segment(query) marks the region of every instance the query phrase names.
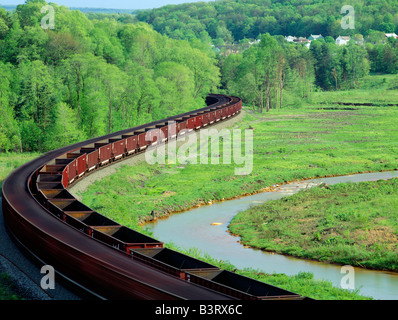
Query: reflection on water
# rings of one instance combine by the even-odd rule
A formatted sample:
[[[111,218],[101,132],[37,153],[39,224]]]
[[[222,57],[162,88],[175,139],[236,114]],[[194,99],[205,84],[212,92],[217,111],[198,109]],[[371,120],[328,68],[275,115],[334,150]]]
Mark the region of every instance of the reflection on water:
[[[328,280],[339,286],[344,274],[340,273],[341,266],[298,259],[247,248],[239,243],[239,238],[231,235],[226,231],[230,220],[239,212],[244,210],[253,205],[257,205],[272,200],[276,200],[321,183],[333,184],[345,182],[375,181],[381,179],[389,179],[398,176],[398,172],[390,172],[361,174],[339,177],[316,179],[283,185],[273,192],[267,192],[193,209],[184,213],[172,215],[167,219],[147,224],[148,228],[153,231],[154,237],[165,242],[172,242],[178,246],[187,248],[195,247],[218,259],[227,260],[239,268],[251,267],[269,273],[284,273],[288,275],[294,275],[301,271],[312,272],[315,278]],[[398,274],[385,272],[366,270],[355,267],[355,287],[360,289],[361,294],[379,299],[398,299]]]

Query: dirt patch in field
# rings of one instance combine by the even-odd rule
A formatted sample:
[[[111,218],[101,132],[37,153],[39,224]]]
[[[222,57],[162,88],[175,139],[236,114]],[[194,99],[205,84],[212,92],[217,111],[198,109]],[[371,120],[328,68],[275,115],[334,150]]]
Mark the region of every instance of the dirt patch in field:
[[[367,246],[371,246],[376,244],[380,244],[387,245],[389,249],[394,250],[392,249],[397,249],[398,239],[396,234],[392,230],[387,227],[378,227],[375,229],[368,230],[364,230],[358,229],[351,233],[351,238],[360,244],[366,245]]]
[[[173,191],[165,191],[161,194],[166,197],[171,196],[177,193]]]

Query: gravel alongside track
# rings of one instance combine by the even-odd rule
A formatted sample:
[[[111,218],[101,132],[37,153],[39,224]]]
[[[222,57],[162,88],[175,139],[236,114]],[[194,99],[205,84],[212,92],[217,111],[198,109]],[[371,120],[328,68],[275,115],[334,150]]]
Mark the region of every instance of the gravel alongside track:
[[[80,300],[81,298],[76,294],[67,289],[57,275],[55,275],[55,289],[43,290],[40,285],[41,279],[46,275],[40,273],[42,265],[33,263],[22,251],[20,246],[15,243],[5,227],[0,196],[0,273],[6,273],[14,283],[17,289],[17,294],[22,298],[26,300]]]

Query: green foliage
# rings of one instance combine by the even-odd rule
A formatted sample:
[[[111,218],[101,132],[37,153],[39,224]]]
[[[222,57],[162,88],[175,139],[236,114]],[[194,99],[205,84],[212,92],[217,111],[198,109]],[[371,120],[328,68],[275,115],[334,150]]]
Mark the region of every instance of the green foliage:
[[[112,14],[88,16],[79,11],[55,4],[55,29],[43,30],[40,25],[43,15],[40,8],[47,2],[36,0],[18,6],[14,12],[0,11],[0,59],[1,115],[6,120],[0,126],[0,151],[45,151],[79,139],[90,138],[202,107],[208,93],[217,91],[239,96],[250,106],[261,110],[279,109],[283,107],[299,107],[314,98],[317,90],[340,90],[360,87],[368,71],[394,73],[398,71],[398,41],[390,39],[385,43],[383,32],[369,30],[365,35],[369,41],[364,48],[354,44],[338,47],[327,36],[325,41],[313,41],[309,50],[303,46],[289,43],[276,34],[292,34],[286,18],[279,13],[282,8],[288,8],[289,23],[295,21],[295,30],[299,26],[309,31],[313,22],[318,24],[310,33],[320,33],[321,16],[307,17],[313,10],[287,3],[266,3],[255,1],[229,1],[187,4],[182,6],[169,6],[151,11],[143,11],[130,19]],[[240,45],[248,50],[223,57],[211,48],[211,42],[228,43],[235,39],[240,39]],[[367,24],[368,28],[378,29],[379,25],[395,23],[394,16],[386,14],[385,18],[378,18],[377,22]],[[338,20],[330,16],[324,26],[329,34]],[[258,37],[263,41],[250,47],[247,38]],[[332,9],[317,2],[313,8],[326,10],[330,13]],[[385,7],[377,3],[373,6],[385,12]],[[136,22],[135,18],[151,23],[154,27],[142,22]],[[246,10],[246,4],[250,4],[251,10]],[[267,11],[267,18],[260,16]],[[66,130],[62,135],[61,126]]]
[[[204,106],[206,96],[218,86],[220,79],[216,60],[208,44],[173,40],[156,32],[147,24],[122,22],[111,16],[101,19],[90,19],[80,11],[53,4],[55,11],[55,29],[44,30],[40,24],[43,16],[40,9],[47,4],[44,0],[30,0],[16,8],[15,12],[0,11],[0,90],[0,115],[3,120],[0,126],[0,151],[45,151],[75,142],[156,120]]]
[[[15,97],[10,89],[12,78],[12,69],[10,65],[0,62],[0,73],[2,76],[0,79],[0,120],[1,118],[0,127],[0,152],[2,151],[9,152],[7,151],[18,150],[21,146],[21,139],[19,130],[17,122],[14,116],[14,111],[12,108],[12,102]]]
[[[398,73],[398,40],[391,40],[384,44],[381,43],[377,44],[367,44],[366,48],[370,59],[370,70],[373,72],[394,74]]]
[[[237,42],[244,39],[257,39],[262,34],[269,33],[273,35],[290,35],[307,37],[313,34],[320,34],[336,38],[340,35],[353,35],[357,33],[367,36],[370,29],[386,32],[393,32],[397,30],[397,17],[398,5],[396,1],[387,2],[380,0],[369,2],[360,2],[356,1],[352,3],[357,17],[354,29],[341,29],[341,21],[346,14],[341,14],[341,8],[347,4],[343,1],[324,1],[318,0],[309,2],[305,0],[281,0],[273,1],[251,0],[225,0],[182,4],[177,6],[166,6],[152,10],[141,11],[137,13],[137,19],[153,25],[154,29],[173,38],[189,39],[193,37],[199,38],[199,33],[207,33],[214,40],[214,44],[218,44]]]
[[[344,87],[353,88],[357,87],[359,80],[368,74],[369,70],[369,62],[367,59],[367,53],[365,49],[353,43],[351,43],[346,46],[338,46],[333,43],[329,43],[317,40],[311,43],[311,51],[315,61],[314,65],[315,69],[315,84],[323,89],[329,90],[333,89],[337,90]]]
[[[0,300],[9,300],[7,301],[16,300],[21,300],[21,297],[15,292],[17,291],[15,286],[12,282],[7,274],[2,273],[1,275],[0,273]]]
[[[356,19],[355,29],[342,29],[341,24],[343,16],[341,9],[344,3],[316,1],[309,6],[306,1],[278,1],[268,2],[253,0],[238,1],[234,0],[225,0],[217,2],[183,4],[138,12],[136,16],[138,20],[147,22],[161,33],[177,39],[190,39],[199,38],[212,43],[226,55],[229,46],[233,46],[239,53],[237,60],[241,60],[240,67],[244,72],[238,73],[239,64],[231,65],[228,57],[221,61],[221,67],[227,74],[223,74],[222,89],[229,93],[241,96],[248,105],[256,105],[261,110],[284,105],[301,105],[300,98],[309,99],[316,86],[324,90],[334,90],[354,88],[358,86],[359,80],[368,74],[369,70],[373,72],[394,73],[398,72],[398,43],[393,37],[386,40],[384,32],[394,32],[398,19],[390,13],[397,11],[397,3],[387,3],[380,1],[365,4],[353,3],[356,14],[360,13],[361,20]],[[261,39],[264,34],[273,35],[278,41],[284,52],[283,59],[278,61],[278,73],[269,81],[272,85],[261,86],[261,76],[253,63],[254,53],[246,54],[241,52],[250,47],[248,39]],[[326,39],[311,42],[311,57],[300,51],[302,44],[293,50],[291,46],[287,46],[282,36],[290,35],[307,37],[311,34],[322,34]],[[352,40],[349,46],[339,46],[334,43],[334,39],[341,35],[351,36]],[[366,41],[366,51],[362,45]],[[377,43],[380,47],[373,49]],[[279,49],[274,44],[272,48]]]

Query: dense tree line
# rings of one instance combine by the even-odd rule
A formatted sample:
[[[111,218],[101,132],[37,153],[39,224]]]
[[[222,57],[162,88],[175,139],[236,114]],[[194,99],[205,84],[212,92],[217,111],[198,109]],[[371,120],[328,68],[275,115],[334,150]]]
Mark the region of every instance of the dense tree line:
[[[341,35],[349,35],[360,34],[366,36],[373,31],[392,32],[398,32],[398,2],[394,0],[378,0],[352,1],[348,3],[346,1],[318,0],[221,0],[214,1],[165,6],[157,9],[138,12],[137,17],[140,21],[144,21],[154,26],[155,30],[174,38],[182,39],[198,38],[208,35],[218,44],[236,42],[246,38],[255,39],[262,34],[269,33],[273,35],[287,35],[307,37],[311,34],[321,34],[335,38]],[[341,12],[341,8],[349,3],[355,10],[355,29],[341,29],[341,22],[346,14]]]
[[[156,120],[204,106],[206,95],[219,85],[220,77],[214,54],[209,48],[196,41],[174,40],[158,33],[145,23],[123,23],[114,19],[89,19],[81,12],[52,4],[55,9],[55,29],[42,29],[41,21],[45,15],[41,13],[41,8],[48,3],[42,0],[29,0],[23,5],[19,5],[13,13],[0,9],[0,151],[45,151],[97,136]]]
[[[370,66],[371,72],[383,73],[394,74],[398,73],[398,39],[389,38],[386,43],[376,43],[374,44],[370,43],[366,44],[366,48],[370,62]]]
[[[354,1],[350,3],[354,9],[355,20],[354,29],[342,29],[342,21],[346,13],[341,13],[341,9],[346,3],[342,1],[304,0],[273,1],[255,0],[220,0],[214,1],[165,6],[157,9],[140,11],[134,16],[139,20],[150,24],[159,32],[175,39],[200,39],[204,42],[208,41],[217,46],[228,45],[234,43],[234,47],[241,51],[243,47],[248,47],[249,39],[259,39],[264,34],[268,33],[276,37],[280,35],[285,36],[289,35],[307,37],[312,34],[323,34],[326,44],[322,45],[321,53],[318,46],[312,51],[317,58],[333,56],[332,60],[318,62],[316,68],[317,73],[316,82],[322,89],[341,88],[341,82],[337,78],[343,77],[345,81],[351,71],[355,74],[352,79],[354,84],[363,72],[358,73],[353,70],[347,70],[336,62],[347,63],[349,57],[347,53],[351,54],[356,50],[355,56],[364,54],[370,66],[370,72],[393,73],[398,73],[398,44],[396,39],[390,37],[386,41],[385,33],[398,33],[398,1],[394,0],[388,1],[381,0],[371,1]],[[352,42],[365,46],[366,52],[362,49],[351,46],[349,49],[331,45],[339,35],[352,37]],[[323,79],[321,73],[329,70],[329,75]],[[362,58],[362,70],[366,69]]]
[[[261,37],[261,42],[240,54],[231,54],[222,60],[222,84],[227,92],[241,96],[249,105],[257,106],[260,111],[268,111],[272,108],[280,108],[293,98],[296,104],[298,99],[309,99],[314,89],[333,90],[357,87],[359,80],[369,73],[370,66],[365,48],[352,43],[346,46],[341,46],[321,40],[316,40],[311,43],[311,48],[287,42],[283,37],[274,37],[267,34]]]
[[[345,14],[340,11],[345,3],[340,1],[306,0],[271,1],[257,0],[221,0],[207,2],[165,6],[157,9],[137,12],[137,19],[153,25],[154,29],[173,38],[180,39],[200,38],[204,42],[208,41],[217,46],[239,42],[235,47],[239,53],[220,58],[220,66],[222,73],[222,88],[225,92],[242,96],[245,102],[262,110],[279,107],[291,100],[297,103],[299,99],[310,98],[312,90],[337,90],[357,87],[360,79],[370,72],[391,73],[398,73],[398,40],[391,38],[386,39],[385,33],[398,32],[398,0],[355,1],[351,3],[355,10],[355,29],[342,29],[342,20]],[[307,37],[312,34],[323,34],[325,39],[313,41],[309,50],[300,44],[287,43],[283,36],[290,35]],[[350,36],[352,40],[346,45],[338,46],[334,40],[340,35]],[[248,45],[250,39],[261,39],[260,45]],[[245,47],[250,49],[241,50]]]
[[[266,32],[259,36],[261,41],[234,54],[222,55],[210,44],[224,39],[225,34],[232,41],[237,34],[227,26],[240,24],[232,18],[240,13],[244,22],[248,13],[252,17],[260,16],[261,8],[268,8],[269,18],[276,8],[297,5],[294,11],[288,10],[281,22],[293,12],[309,14],[310,7],[320,13],[328,7],[315,1],[312,5],[303,6],[304,0],[286,2],[246,1],[221,1],[170,6],[139,14],[137,18],[152,17],[155,26],[160,13],[175,13],[175,18],[164,22],[171,30],[174,23],[186,21],[179,16],[180,11],[186,11],[190,19],[197,16],[205,22],[206,28],[217,28],[214,34],[198,27],[194,33],[188,25],[184,25],[183,32],[160,34],[145,22],[138,22],[136,16],[125,14],[87,14],[53,4],[55,11],[55,29],[44,30],[40,24],[44,15],[40,9],[47,4],[44,0],[29,0],[23,5],[19,5],[13,13],[0,9],[0,131],[0,151],[45,151],[90,138],[166,117],[204,106],[206,94],[213,91],[241,96],[246,104],[263,112],[289,105],[300,105],[315,90],[337,90],[357,87],[361,79],[370,72],[398,73],[398,40],[390,38],[386,41],[383,31],[369,31],[367,43],[356,44],[362,38],[356,33],[348,45],[337,46],[331,36],[312,41],[310,47],[286,41],[283,36]],[[395,6],[387,2],[382,6],[376,1],[362,12],[377,8],[381,13]],[[210,16],[221,21],[217,24],[211,20],[204,18]],[[379,19],[383,24],[396,19]],[[312,17],[305,16],[310,26]],[[223,19],[233,19],[226,24]]]

